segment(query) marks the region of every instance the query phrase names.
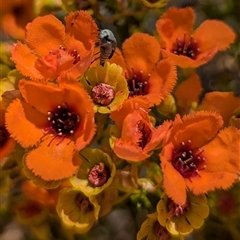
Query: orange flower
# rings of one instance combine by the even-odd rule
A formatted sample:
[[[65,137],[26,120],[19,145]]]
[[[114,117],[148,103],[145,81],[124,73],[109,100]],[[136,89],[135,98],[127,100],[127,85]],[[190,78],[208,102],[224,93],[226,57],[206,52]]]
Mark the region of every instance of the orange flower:
[[[160,157],[164,181],[163,185],[168,196],[173,199],[176,203],[181,205],[185,203],[187,188],[196,195],[202,194],[217,188],[221,188],[225,189],[231,186],[235,181],[240,170],[239,162],[240,156],[237,149],[240,149],[240,131],[233,127],[229,127],[219,131],[223,124],[222,118],[219,114],[212,112],[199,111],[193,114],[184,116],[182,119],[177,115],[167,141],[164,145]]]
[[[24,39],[25,30],[24,30],[27,23],[31,21],[34,17],[34,1],[30,0],[13,0],[9,1],[1,1],[0,17],[1,27],[4,33],[16,39]]]
[[[163,57],[168,57],[173,60],[175,64],[183,68],[195,68],[200,66],[211,60],[218,51],[222,51],[229,47],[230,44],[234,42],[235,38],[235,34],[232,29],[222,22],[217,20],[205,20],[193,33],[193,26],[195,18],[194,9],[189,7],[180,9],[172,7],[156,22],[156,27],[161,40],[164,44],[164,48],[162,50]]]
[[[222,117],[224,121],[225,126],[228,126],[230,118],[234,115],[234,111],[240,108],[240,98],[235,96],[233,92],[223,92],[213,91],[215,92],[210,92],[205,94],[204,98],[201,103],[198,107],[197,109],[200,110],[212,110],[218,112]]]
[[[21,186],[21,190],[28,199],[29,200],[35,202],[41,206],[47,208],[48,208],[53,211],[55,208],[57,204],[59,193],[64,187],[70,186],[70,183],[67,182],[66,184],[62,185],[55,189],[47,189],[40,187],[36,185],[31,181],[29,180],[27,180],[23,182]]]
[[[135,33],[122,44],[123,57],[120,50],[117,50],[110,62],[114,62],[121,66],[125,71],[125,77],[128,83],[129,93],[129,97],[142,98],[150,102],[150,106],[155,104],[157,105],[172,91],[175,84],[177,76],[175,67],[170,60],[164,59],[166,60],[159,61],[160,55],[160,48],[159,44],[155,38],[147,34],[141,33]]]
[[[76,11],[78,12],[71,13],[65,18],[66,24],[66,28],[57,18],[52,15],[46,15],[41,17],[37,17],[33,22],[28,24],[26,28],[26,35],[25,40],[26,44],[19,42],[12,47],[12,59],[16,64],[16,68],[24,75],[29,77],[33,80],[45,82],[46,81],[55,80],[64,73],[68,72],[71,73],[73,78],[79,77],[89,66],[92,60],[94,47],[97,35],[97,26],[90,15],[84,11]]]
[[[150,118],[147,112],[143,109],[139,107],[135,107],[124,119],[122,125],[121,134],[121,138],[115,139],[113,149],[116,155],[121,158],[131,161],[136,161],[136,162],[144,160],[149,157],[153,152],[161,143],[164,139],[171,125],[171,122],[166,122],[158,128],[154,128],[154,127],[150,121]]]
[[[134,108],[140,108],[146,111],[148,111],[149,102],[141,98],[129,98],[131,99],[127,99],[123,104],[117,111],[111,112],[110,117],[115,123],[118,128],[121,129],[122,129],[123,122],[126,116],[131,113],[136,109]]]
[[[16,144],[14,140],[10,137],[10,135],[5,126],[5,111],[6,110],[2,109],[2,104],[0,101],[0,162],[2,161],[4,157],[8,156],[13,150]]]
[[[8,107],[6,115],[6,126],[12,137],[20,143],[24,148],[33,147],[35,148],[28,152],[25,157],[23,163],[25,167],[25,171],[27,175],[37,181],[60,181],[66,179],[74,174],[79,164],[79,160],[75,159],[76,151],[81,150],[92,140],[95,130],[93,104],[85,90],[78,84],[63,84],[58,87],[50,85],[45,85],[30,81],[21,80],[19,84],[19,89],[25,101],[18,99],[13,101]]]

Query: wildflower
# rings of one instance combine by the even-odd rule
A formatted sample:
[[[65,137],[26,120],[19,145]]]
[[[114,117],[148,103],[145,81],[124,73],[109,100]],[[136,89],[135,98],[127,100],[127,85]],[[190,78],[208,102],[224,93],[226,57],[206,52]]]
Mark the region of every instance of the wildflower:
[[[178,107],[178,112],[182,114],[181,115],[189,113],[197,109],[196,108],[199,100],[199,97],[203,89],[202,89],[200,80],[199,76],[195,73],[193,73],[190,77],[182,82],[174,91],[174,93]]]
[[[141,98],[130,98],[125,101],[124,102],[120,108],[115,111],[111,112],[110,117],[115,123],[119,129],[122,129],[123,123],[124,120],[127,115],[133,112],[135,108],[139,108],[138,107],[143,109],[146,111],[148,111],[149,107],[149,102]]]
[[[160,153],[160,157],[164,180],[163,185],[168,196],[177,204],[185,204],[186,200],[186,190],[188,189],[196,195],[202,194],[217,188],[225,189],[231,186],[237,178],[237,175],[240,171],[239,161],[240,157],[239,152],[235,150],[240,148],[240,131],[233,127],[224,128],[219,132],[223,125],[222,117],[218,113],[204,111],[200,111],[193,114],[184,116],[182,119],[177,115],[169,134],[168,140],[164,143],[162,152]]]
[[[15,63],[17,68],[24,76],[28,76],[33,80],[44,82],[58,79],[58,77],[64,74],[69,73],[73,79],[77,78],[85,71],[86,71],[90,64],[92,59],[94,46],[96,39],[97,26],[90,15],[84,11],[76,11],[78,12],[71,13],[65,18],[66,24],[66,28],[58,19],[52,15],[47,15],[38,17],[32,22],[27,25],[26,30],[25,44],[19,42],[12,47],[12,59]]]
[[[142,224],[140,229],[137,234],[137,240],[141,240],[146,238],[146,236],[148,240],[157,240],[159,239],[164,240],[168,240],[172,239],[171,235],[166,228],[160,225],[157,218],[158,216],[157,212],[153,213],[146,216],[148,217]]]
[[[164,139],[171,125],[171,122],[166,122],[158,128],[154,128],[154,127],[150,121],[150,118],[148,114],[144,109],[140,108],[136,108],[133,112],[129,114],[124,118],[121,131],[121,137],[115,140],[113,149],[116,155],[121,158],[131,161],[140,161],[144,160],[149,157],[153,152],[161,143]]]
[[[10,135],[8,131],[5,126],[5,111],[2,107],[2,102],[0,102],[0,162],[2,162],[3,158],[9,155],[13,150],[16,144],[16,143],[12,137]]]
[[[230,44],[234,42],[235,38],[235,33],[223,22],[216,20],[205,20],[193,33],[193,26],[195,18],[194,9],[189,7],[180,9],[173,7],[166,11],[157,22],[156,25],[157,31],[163,44],[162,54],[164,57],[168,57],[173,60],[175,64],[183,68],[196,68],[212,59],[218,51],[222,51],[229,47]]]
[[[74,165],[79,165],[79,160],[76,155],[76,150],[78,151],[85,147],[92,139],[95,131],[93,105],[88,95],[82,87],[78,84],[63,84],[59,87],[49,85],[45,85],[31,81],[21,80],[19,84],[19,89],[25,101],[18,99],[14,100],[9,106],[6,115],[6,126],[12,137],[25,148],[32,148],[26,155],[23,162],[26,172],[31,173],[31,179],[46,181],[59,181],[67,178],[73,175],[78,167]]]
[[[196,108],[199,110],[210,110],[218,112],[222,117],[224,121],[224,125],[228,127],[230,119],[235,113],[234,113],[239,107],[240,109],[240,98],[235,96],[233,92],[221,92],[215,91],[213,92],[206,93],[202,101],[198,107]]]
[[[54,189],[47,189],[40,187],[36,185],[31,181],[29,180],[27,180],[23,182],[21,186],[21,190],[24,194],[30,201],[34,202],[43,208],[46,208],[52,211],[54,211],[57,204],[58,197],[60,190],[61,190],[65,187],[70,186],[70,184],[68,182],[63,184],[58,187]]]
[[[14,0],[12,1],[6,1],[1,3],[1,14],[0,12],[1,19],[1,23],[4,34],[5,33],[13,38],[18,39],[24,39],[25,30],[24,30],[27,23],[31,21],[34,17],[34,2],[30,0]]]
[[[89,69],[82,77],[80,81],[91,96],[95,105],[95,111],[104,114],[109,113],[118,109],[121,105],[125,99],[127,99],[129,93],[128,91],[126,79],[121,75],[122,71],[122,68],[115,64],[110,64],[108,61],[104,66],[98,65]]]
[[[58,214],[61,218],[65,226],[69,228],[75,232],[82,234],[86,233],[93,225],[98,218],[100,207],[97,202],[96,198],[93,196],[86,197],[81,191],[71,188],[67,188],[62,190],[60,194],[58,199],[58,203],[56,209]]]
[[[123,68],[125,73],[125,77],[127,80],[129,92],[129,97],[142,98],[149,102],[150,107],[155,104],[157,105],[172,91],[174,86],[176,82],[176,71],[175,67],[170,60],[167,59],[159,61],[160,55],[160,48],[159,44],[155,38],[147,34],[141,33],[135,33],[125,41],[122,46],[123,57],[120,50],[114,54],[112,60]]]
[[[167,229],[170,233],[175,234],[180,234],[185,235],[190,233],[194,229],[200,228],[204,222],[204,218],[208,217],[209,212],[209,208],[207,204],[207,200],[205,195],[194,196],[191,192],[187,194],[187,199],[185,203],[180,205],[176,203],[164,193],[161,198],[157,205],[158,220],[161,225]]]
[[[80,158],[82,159],[82,163],[75,176],[71,180],[70,178],[71,183],[75,188],[81,190],[85,194],[89,196],[98,194],[110,185],[116,172],[116,168],[111,159],[109,155],[98,149],[86,148],[80,152]]]

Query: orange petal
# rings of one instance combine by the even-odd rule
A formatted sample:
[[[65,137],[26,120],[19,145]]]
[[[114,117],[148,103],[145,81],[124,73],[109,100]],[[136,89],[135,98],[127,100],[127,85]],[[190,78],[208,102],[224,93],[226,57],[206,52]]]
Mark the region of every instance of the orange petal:
[[[222,126],[223,122],[221,116],[214,112],[200,111],[189,115],[185,115],[182,119],[183,123],[179,126],[177,128],[173,129],[171,134],[174,135],[173,143],[175,146],[179,146],[182,142],[186,142],[191,139],[191,145],[190,143],[191,148],[198,148],[203,146],[209,142],[212,138],[214,138],[217,133]]]
[[[152,135],[151,139],[146,145],[144,149],[145,152],[149,152],[152,151],[162,143],[168,136],[169,130],[172,125],[172,122],[168,121],[165,121],[163,124],[156,129],[154,129]]]
[[[43,130],[47,124],[47,116],[41,113],[36,110],[31,106],[23,101],[16,99],[9,106],[5,115],[6,119],[6,125],[7,129],[13,138],[17,141],[24,147],[28,147],[33,146],[39,142],[40,138],[44,136]]]
[[[183,37],[185,32],[186,33],[191,33],[195,19],[195,14],[193,8],[188,7],[179,9],[180,8],[173,7],[168,10],[168,11],[164,13],[160,19],[156,22],[156,28],[160,38],[164,41],[165,41],[167,49],[171,48],[172,47],[172,43],[175,42],[176,38]]]
[[[182,68],[196,68],[206,63],[212,59],[215,55],[219,49],[216,47],[199,54],[195,60],[192,59],[186,56],[173,54],[172,52],[166,50],[162,50],[162,53],[163,57],[167,58],[168,57],[178,66]]]
[[[162,160],[161,165],[163,173],[163,186],[168,197],[172,198],[174,202],[175,202],[180,205],[181,205],[185,204],[187,196],[186,193],[186,188],[185,181],[179,172],[176,170],[174,168],[168,160],[164,155],[161,155],[160,159]]]
[[[178,86],[174,92],[175,96],[177,100],[178,105],[182,108],[183,108],[187,113],[190,108],[191,110],[192,103],[197,102],[200,94],[202,91],[201,83],[200,80],[199,76],[195,73],[193,73],[188,79],[184,81]]]
[[[146,111],[148,111],[149,103],[149,102],[142,98],[136,97],[131,98],[126,100],[125,101],[120,109],[111,113],[110,116],[110,117],[121,130],[122,126],[122,125],[125,118],[128,114],[133,112],[135,108],[141,108],[145,110]]]
[[[33,79],[42,79],[43,77],[39,71],[35,68],[35,63],[37,60],[37,58],[35,54],[25,45],[19,42],[16,44],[12,46],[11,53],[12,53],[11,60],[16,64],[16,68],[24,75],[29,77]]]
[[[150,77],[148,81],[149,87],[149,94],[147,95],[146,96],[150,102],[156,105],[160,104],[161,101],[167,96],[168,96],[173,89],[176,83],[177,79],[176,67],[173,64],[169,59],[164,59],[157,63],[157,65],[153,72],[152,72]]]
[[[41,143],[39,147],[29,152],[26,157],[25,160],[26,167],[35,175],[40,177],[46,181],[53,181],[65,179],[71,177],[77,171],[77,167],[73,165],[72,161],[74,153],[74,143],[70,140],[66,138],[62,140],[57,138],[52,141],[48,138]]]
[[[203,100],[199,106],[198,107],[199,110],[212,110],[217,112],[220,113],[223,118],[225,125],[228,125],[229,120],[233,114],[234,110],[240,107],[240,98],[236,97],[235,97],[233,92],[223,92],[213,91],[215,92],[206,93]]]
[[[66,18],[65,16],[66,28],[66,33],[70,35],[74,36],[75,39],[78,40],[84,44],[85,48],[89,49],[91,48],[93,43],[97,42],[98,34],[98,28],[95,22],[91,16],[87,11],[78,11],[70,13]]]
[[[231,187],[233,183],[237,180],[237,175],[232,173],[224,172],[207,172],[204,170],[200,172],[200,177],[196,176],[196,177],[190,179],[186,179],[186,185],[189,189],[191,191],[196,195],[197,195],[209,192],[207,191],[212,191],[216,189],[227,189]]]
[[[193,35],[193,37],[198,43],[199,41],[199,47],[201,51],[202,52],[217,47],[219,51],[222,51],[228,48],[230,44],[234,42],[236,35],[232,29],[227,25],[223,22],[216,20],[205,20],[195,31]]]
[[[224,129],[217,135],[217,137],[203,148],[204,150],[203,154],[206,160],[206,165],[207,171],[222,172],[240,173],[240,130],[237,129],[233,127],[229,127]]]
[[[119,157],[128,161],[138,162],[146,159],[150,156],[149,155],[143,152],[141,148],[130,142],[126,142],[121,140],[122,139],[117,139],[114,144],[113,152]]]
[[[160,47],[158,42],[154,37],[147,34],[141,33],[134,33],[132,36],[125,40],[122,46],[122,49],[125,61],[129,68],[133,67],[134,71],[138,72],[141,71],[143,72],[143,78],[147,78],[149,73],[151,72],[155,65],[158,61],[160,56]],[[130,68],[129,72],[130,73],[132,72]]]
[[[22,27],[18,24],[17,20],[13,14],[3,14],[1,11],[1,27],[4,33],[14,39],[23,40],[24,40],[25,32],[24,27]],[[1,4],[2,6],[2,3]]]
[[[44,57],[40,57],[36,62],[35,66],[37,70],[41,72],[45,79],[45,81],[55,79],[61,74],[61,72],[65,71],[73,67],[74,58],[64,50],[58,50],[50,52],[49,53],[49,54]]]
[[[121,138],[125,141],[130,141],[136,144],[137,145],[140,139],[142,134],[138,131],[137,132],[139,122],[141,122],[147,126],[147,128],[150,128],[149,119],[147,112],[142,109],[135,109],[134,111],[126,116],[123,122],[122,130],[121,134]]]
[[[61,21],[56,18],[55,16],[51,15],[46,15],[44,16],[40,16],[36,18],[30,23],[26,26],[26,35],[25,40],[29,47],[34,50],[34,51],[37,55],[44,56],[48,54],[50,50],[58,49],[60,45],[63,45],[65,38],[65,28]]]
[[[60,71],[59,74],[60,75],[57,80],[58,83],[76,83],[81,75],[88,69],[92,60],[93,56],[93,51],[88,51],[87,54],[85,50],[85,55],[81,55],[80,60],[79,62],[74,65],[69,69],[66,70],[68,71]]]
[[[57,87],[52,86],[50,85],[46,85],[30,81],[25,80],[21,80],[19,83],[19,88],[21,92],[23,97],[30,105],[34,107],[39,111],[44,114],[47,114],[49,110],[50,111],[57,107],[58,105],[62,105],[64,102],[64,89]]]

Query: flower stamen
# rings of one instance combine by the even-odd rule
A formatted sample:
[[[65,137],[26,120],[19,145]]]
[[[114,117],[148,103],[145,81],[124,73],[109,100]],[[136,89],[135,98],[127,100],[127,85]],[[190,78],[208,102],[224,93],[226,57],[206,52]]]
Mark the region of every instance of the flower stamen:
[[[177,150],[173,151],[172,158],[172,164],[175,169],[185,178],[188,178],[196,176],[200,176],[199,170],[200,171],[206,169],[205,162],[205,158],[200,156],[203,152],[203,149],[197,148],[199,149],[192,149],[190,145],[191,145],[191,140],[186,141],[188,142],[181,142],[181,144]]]
[[[53,135],[63,136],[64,137],[73,134],[79,123],[80,119],[80,118],[74,111],[70,110],[67,104],[65,103],[61,105],[58,105],[54,111],[53,112],[49,111],[48,112],[48,120],[50,125],[47,129],[48,131],[46,132],[50,132],[54,134]]]
[[[177,38],[175,43],[173,43],[172,48],[172,53],[176,54],[177,55],[181,55],[186,56],[192,59],[196,59],[196,58],[200,52],[197,41],[193,39],[193,38],[191,35],[189,41],[187,41],[185,32],[183,38],[184,39],[178,38]]]
[[[133,71],[133,76],[130,78],[127,72],[125,72],[125,78],[127,79],[129,92],[129,97],[137,96],[142,95],[146,95],[148,90],[148,79],[149,79],[151,75],[149,73],[147,79],[143,77],[143,71],[141,70],[138,72],[136,72],[131,66],[132,73]]]
[[[168,198],[167,203],[168,213],[168,217],[171,218],[171,217],[176,216],[177,217],[186,215],[190,208],[190,205],[188,201],[183,205],[179,205],[175,203],[172,199]]]

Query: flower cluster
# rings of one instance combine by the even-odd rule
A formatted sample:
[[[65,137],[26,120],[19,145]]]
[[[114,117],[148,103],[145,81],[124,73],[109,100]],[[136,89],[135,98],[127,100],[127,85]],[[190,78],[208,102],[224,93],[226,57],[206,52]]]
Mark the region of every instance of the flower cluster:
[[[0,144],[1,166],[9,175],[17,172],[22,194],[21,201],[14,205],[14,210],[20,222],[29,224],[32,220],[34,236],[48,236],[49,229],[42,232],[36,227],[50,217],[54,220],[58,219],[64,236],[75,234],[88,234],[98,221],[126,202],[136,206],[136,210],[145,209],[147,213],[138,230],[137,239],[180,239],[203,225],[211,210],[206,193],[230,189],[234,184],[239,185],[240,164],[240,124],[239,120],[240,100],[233,92],[214,91],[206,93],[200,100],[199,96],[204,92],[201,79],[196,70],[200,66],[208,63],[218,52],[226,50],[235,40],[235,33],[228,25],[218,20],[206,20],[198,28],[194,27],[195,13],[192,7],[181,8],[171,7],[163,13],[156,22],[155,29],[157,35],[137,32],[127,38],[116,48],[117,43],[110,30],[106,31],[107,35],[103,37],[95,21],[88,11],[80,10],[69,13],[63,23],[51,13],[34,18],[26,26],[24,41],[18,41],[11,46],[11,60],[16,70],[9,71],[1,80],[1,93]],[[150,8],[159,8],[165,6],[166,1],[145,1],[141,3]]]

